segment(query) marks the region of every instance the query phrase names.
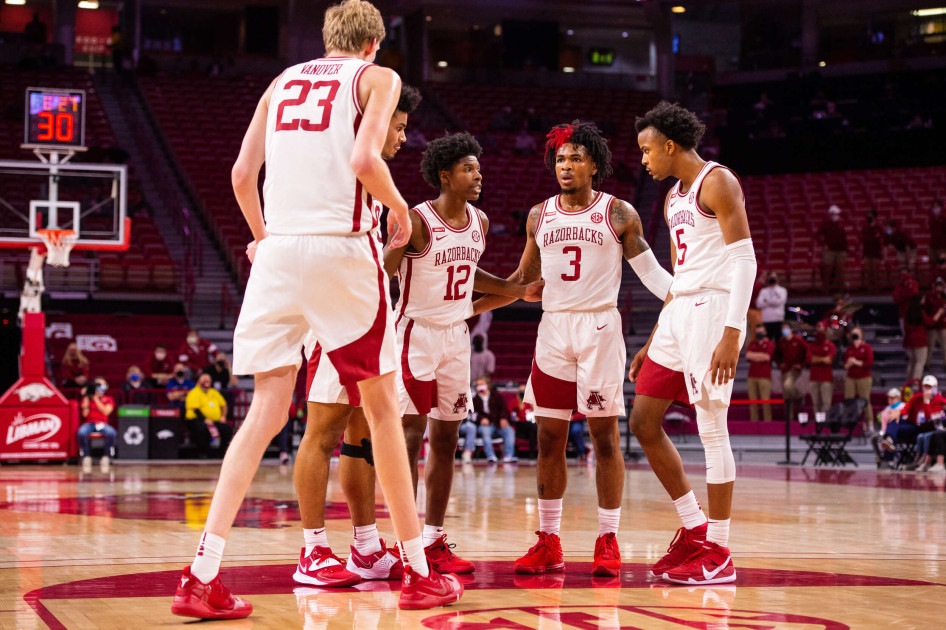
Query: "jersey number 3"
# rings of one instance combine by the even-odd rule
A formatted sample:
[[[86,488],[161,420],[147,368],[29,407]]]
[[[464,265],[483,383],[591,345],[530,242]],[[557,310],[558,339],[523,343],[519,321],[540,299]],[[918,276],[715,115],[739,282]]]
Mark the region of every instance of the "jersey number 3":
[[[573,254],[572,260],[568,261],[574,270],[569,274],[561,274],[561,279],[564,281],[576,281],[579,279],[581,270],[580,266],[581,260],[581,248],[576,246],[567,246],[562,249],[563,254]]]
[[[305,80],[293,80],[286,83],[283,89],[288,90],[295,87],[299,87],[300,91],[297,97],[283,100],[279,104],[277,111],[275,131],[294,131],[300,128],[304,131],[323,131],[328,128],[332,110],[332,105],[341,83],[337,80],[312,82]],[[298,106],[304,104],[312,90],[318,91],[323,88],[329,89],[324,97],[317,102],[317,106],[321,109],[321,119],[315,123],[310,119],[301,119],[297,118],[284,121],[284,108],[288,106]]]

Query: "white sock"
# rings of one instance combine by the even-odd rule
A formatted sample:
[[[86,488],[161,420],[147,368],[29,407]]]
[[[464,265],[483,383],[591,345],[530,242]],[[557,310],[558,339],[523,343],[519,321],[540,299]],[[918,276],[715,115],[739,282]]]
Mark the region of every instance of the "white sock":
[[[207,584],[213,580],[218,574],[226,541],[224,538],[205,531],[202,536],[198,551],[191,566],[191,574],[201,582]]]
[[[438,541],[443,534],[443,527],[430,525],[425,524],[422,535],[423,541],[425,548]]]
[[[329,545],[325,528],[321,528],[308,529],[303,528],[304,539],[305,543],[305,555],[308,556],[316,546],[325,547],[329,547]]]
[[[609,533],[617,533],[620,521],[621,508],[611,509],[604,509],[598,506],[599,533],[598,534],[599,537]]]
[[[366,526],[354,527],[354,547],[359,554],[368,555],[381,551],[381,545],[376,523]]]
[[[728,543],[730,528],[730,519],[720,520],[709,519],[708,524],[707,536],[706,540],[713,542],[722,547],[728,547]]]
[[[698,502],[692,490],[685,495],[673,501],[684,527],[688,529],[692,529],[706,523],[707,519]]]
[[[401,551],[402,561],[409,566],[415,572],[424,577],[429,576],[430,572],[425,553],[422,538],[419,536],[410,540],[401,542],[399,546]]]
[[[560,532],[560,525],[562,513],[563,499],[558,499],[548,500],[538,499],[538,506],[540,527],[540,531],[550,534],[558,535]]]

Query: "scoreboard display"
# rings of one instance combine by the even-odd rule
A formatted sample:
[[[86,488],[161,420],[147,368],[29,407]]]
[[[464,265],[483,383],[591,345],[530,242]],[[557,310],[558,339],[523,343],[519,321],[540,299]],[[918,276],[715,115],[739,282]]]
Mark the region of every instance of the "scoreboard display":
[[[45,88],[26,88],[26,113],[24,143],[27,147],[34,148],[85,148],[85,108],[86,94],[84,90],[51,89]]]

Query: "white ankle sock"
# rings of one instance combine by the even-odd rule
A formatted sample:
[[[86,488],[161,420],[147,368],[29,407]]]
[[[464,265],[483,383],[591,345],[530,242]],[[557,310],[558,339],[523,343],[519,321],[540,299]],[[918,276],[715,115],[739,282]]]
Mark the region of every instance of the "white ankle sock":
[[[617,533],[619,527],[621,508],[611,509],[605,509],[598,507],[599,532],[598,535],[599,537],[609,533]]]
[[[226,541],[224,538],[207,532],[204,532],[195,558],[191,566],[191,574],[204,584],[211,582],[218,574]]]
[[[707,519],[699,504],[696,499],[694,492],[692,490],[685,495],[673,501],[684,527],[688,529],[692,529],[706,523]]]
[[[311,553],[315,546],[325,547],[329,547],[329,545],[325,528],[321,528],[308,529],[303,528],[304,539],[305,543],[305,555],[307,556]]]
[[[540,531],[550,534],[558,535],[560,532],[560,525],[562,513],[563,499],[558,499],[548,500],[538,499],[538,506],[540,527]]]
[[[354,547],[359,554],[368,555],[381,551],[381,545],[376,523],[366,526],[354,527]]]
[[[720,520],[709,519],[708,523],[707,536],[706,540],[713,542],[723,547],[728,547],[728,543],[730,528],[730,519]]]
[[[430,571],[424,551],[422,537],[419,536],[415,538],[407,541],[403,541],[399,544],[401,552],[402,560],[405,564],[409,565],[414,572],[424,577],[429,576]]]
[[[422,535],[423,541],[425,548],[438,541],[443,534],[443,527],[430,525],[425,524]]]

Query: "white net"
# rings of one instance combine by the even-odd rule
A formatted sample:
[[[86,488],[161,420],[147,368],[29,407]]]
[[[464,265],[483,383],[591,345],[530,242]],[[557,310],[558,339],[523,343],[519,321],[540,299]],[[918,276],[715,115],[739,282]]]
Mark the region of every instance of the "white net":
[[[38,230],[38,234],[46,247],[47,251],[46,263],[52,266],[59,267],[68,267],[70,253],[77,240],[75,232],[71,230]]]

